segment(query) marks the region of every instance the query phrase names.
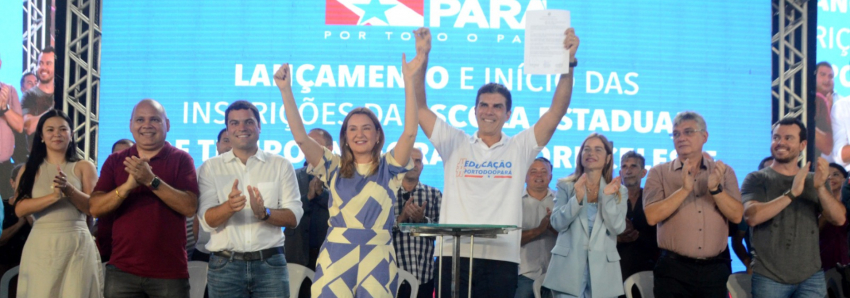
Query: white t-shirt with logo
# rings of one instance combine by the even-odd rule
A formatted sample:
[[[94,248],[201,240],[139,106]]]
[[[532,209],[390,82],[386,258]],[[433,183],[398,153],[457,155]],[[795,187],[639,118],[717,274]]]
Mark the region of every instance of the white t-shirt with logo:
[[[444,180],[443,199],[440,208],[440,224],[489,224],[522,226],[522,198],[528,169],[543,147],[537,145],[533,127],[522,131],[514,137],[510,137],[503,133],[500,141],[489,147],[475,134],[471,136],[452,126],[437,118],[430,139],[443,160],[444,166]],[[499,236],[495,239],[478,237],[474,242],[474,258],[506,261],[520,263],[520,252],[521,230],[516,230]],[[443,256],[452,256],[453,237],[445,237]],[[469,237],[461,237],[461,257],[469,257]]]

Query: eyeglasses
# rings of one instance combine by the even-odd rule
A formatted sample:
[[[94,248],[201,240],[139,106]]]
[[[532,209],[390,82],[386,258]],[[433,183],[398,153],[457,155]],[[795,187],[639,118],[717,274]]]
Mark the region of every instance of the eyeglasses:
[[[704,131],[706,130],[698,129],[699,130],[686,129],[681,133],[677,131],[675,131],[669,135],[672,139],[676,139],[682,136],[683,135],[689,137],[693,136],[695,133]]]

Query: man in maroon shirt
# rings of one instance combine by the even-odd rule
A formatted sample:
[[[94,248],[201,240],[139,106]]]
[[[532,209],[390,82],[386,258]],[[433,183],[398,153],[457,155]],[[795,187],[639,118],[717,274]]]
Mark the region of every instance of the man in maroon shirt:
[[[105,297],[137,297],[143,294],[149,297],[189,297],[189,287],[186,251],[186,218],[193,215],[197,208],[198,185],[193,160],[189,154],[170,145],[165,140],[170,125],[164,109],[160,103],[150,99],[139,101],[133,110],[130,126],[136,145],[128,149],[110,156],[103,165],[99,180],[90,199],[90,210],[94,216],[99,217],[109,214],[113,219],[112,255],[105,273],[106,279],[104,293]]]

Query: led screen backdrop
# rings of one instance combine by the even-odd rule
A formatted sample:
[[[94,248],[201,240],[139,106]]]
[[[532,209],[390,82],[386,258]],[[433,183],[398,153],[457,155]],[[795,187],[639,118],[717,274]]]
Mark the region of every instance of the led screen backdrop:
[[[304,161],[288,130],[278,91],[271,78],[278,65],[291,62],[295,76],[293,89],[308,129],[322,126],[336,137],[346,112],[357,106],[367,106],[377,113],[387,133],[387,146],[392,146],[401,131],[404,99],[400,66],[401,54],[415,55],[411,31],[420,26],[431,27],[433,43],[427,80],[428,103],[442,118],[472,134],[476,129],[473,107],[477,88],[488,82],[503,82],[513,93],[513,113],[504,131],[511,136],[534,124],[550,104],[557,76],[523,74],[524,16],[528,9],[568,9],[581,42],[572,103],[552,140],[541,153],[553,161],[555,178],[566,176],[574,171],[575,153],[582,140],[592,132],[602,133],[615,143],[616,157],[633,148],[647,157],[647,167],[676,158],[671,137],[672,119],[679,110],[695,110],[706,117],[710,136],[704,149],[735,168],[740,182],[769,152],[770,100],[770,2],[758,1],[688,1],[672,3],[663,1],[416,0],[239,1],[151,1],[105,1],[103,19],[101,122],[98,164],[103,164],[115,140],[132,137],[128,129],[132,106],[140,99],[152,98],[164,103],[172,126],[166,140],[192,154],[197,166],[215,153],[215,138],[222,125],[227,104],[241,98],[256,103],[262,114],[261,148],[288,157],[298,168]],[[442,161],[421,132],[417,143],[425,153],[424,183],[442,188]]]
[[[848,13],[848,0],[821,0],[817,2],[817,14],[816,59],[819,62],[825,61],[832,64],[834,72],[834,89],[835,93],[842,97],[850,96],[850,13]]]

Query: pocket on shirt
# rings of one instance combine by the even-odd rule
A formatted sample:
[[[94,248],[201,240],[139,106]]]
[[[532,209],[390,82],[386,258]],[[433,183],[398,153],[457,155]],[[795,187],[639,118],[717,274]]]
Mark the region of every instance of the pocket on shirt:
[[[558,246],[556,245],[551,251],[552,254],[563,256],[568,256],[570,251],[570,248],[565,246]]]
[[[606,253],[608,263],[609,262],[616,262],[620,261],[621,258],[617,250],[615,248],[614,250],[608,249]]]
[[[265,203],[265,207],[272,209],[279,209],[276,202],[278,202],[280,195],[279,187],[276,183],[272,182],[264,182],[262,183],[258,183],[256,187],[258,188],[260,192]]]

